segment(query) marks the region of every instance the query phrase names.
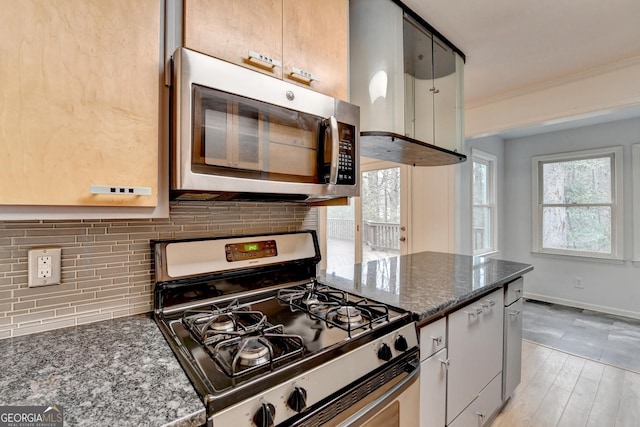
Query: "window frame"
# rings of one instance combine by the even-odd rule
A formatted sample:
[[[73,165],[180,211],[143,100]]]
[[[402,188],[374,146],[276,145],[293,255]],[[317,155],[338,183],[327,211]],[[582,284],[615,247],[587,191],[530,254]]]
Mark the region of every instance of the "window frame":
[[[474,256],[485,256],[499,252],[498,242],[497,181],[497,156],[474,148],[472,148],[471,153],[471,226],[471,238],[472,252]],[[486,207],[490,209],[490,226],[491,228],[489,248],[485,248],[478,250],[475,249],[474,214],[476,207]],[[487,198],[488,204],[475,204],[473,195],[474,193],[474,182],[473,163],[481,163],[487,165]]]
[[[633,237],[634,235],[633,244],[633,249],[634,253],[633,262],[636,267],[640,266],[640,188],[640,143],[632,144],[632,179],[633,201]]]
[[[623,238],[624,221],[623,212],[624,208],[623,199],[623,146],[617,146],[537,156],[532,157],[532,253],[583,258],[590,258],[616,260],[623,260],[624,245]],[[612,170],[611,175],[611,204],[572,204],[567,206],[586,207],[597,205],[606,205],[611,207],[611,253],[604,253],[552,248],[543,248],[542,243],[542,217],[543,209],[546,205],[542,202],[541,191],[543,187],[541,170],[544,163],[556,163],[601,158],[603,157],[611,157]]]

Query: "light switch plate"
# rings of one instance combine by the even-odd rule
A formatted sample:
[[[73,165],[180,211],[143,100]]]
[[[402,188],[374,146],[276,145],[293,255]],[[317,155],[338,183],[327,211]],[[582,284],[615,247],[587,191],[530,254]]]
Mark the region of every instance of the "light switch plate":
[[[61,247],[42,247],[29,249],[28,254],[28,287],[34,287],[60,284],[61,278]]]

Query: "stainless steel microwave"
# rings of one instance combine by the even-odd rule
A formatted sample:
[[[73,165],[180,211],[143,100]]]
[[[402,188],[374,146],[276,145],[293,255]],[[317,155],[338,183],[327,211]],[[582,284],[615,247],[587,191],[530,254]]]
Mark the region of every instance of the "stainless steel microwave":
[[[173,57],[173,84],[172,105],[173,127],[171,147],[171,192],[173,197],[180,200],[203,200],[218,199],[285,200],[312,202],[359,195],[359,107],[314,91],[184,48],[178,48]]]

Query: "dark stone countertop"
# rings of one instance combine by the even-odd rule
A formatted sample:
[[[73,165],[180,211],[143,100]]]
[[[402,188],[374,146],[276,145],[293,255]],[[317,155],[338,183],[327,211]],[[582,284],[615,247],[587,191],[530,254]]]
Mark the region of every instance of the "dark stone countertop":
[[[50,405],[55,404],[63,407],[65,426],[113,427],[142,426],[192,427],[205,424],[204,406],[154,321],[149,314],[128,317],[8,339],[0,340],[0,406]]]
[[[320,275],[319,280],[330,285],[413,312],[419,324],[425,324],[450,312],[498,288],[532,270],[531,265],[485,257],[479,257],[433,252],[422,252],[414,254],[386,258],[355,265],[353,269]]]
[[[55,404],[63,407],[66,426],[151,426],[190,427],[202,425],[205,421],[204,406],[150,315],[138,315],[15,338],[0,340],[0,406],[48,405]],[[494,290],[532,270],[531,265],[493,259],[431,252],[393,257],[357,265],[344,272],[319,277],[320,281],[413,312],[419,323],[426,323]]]

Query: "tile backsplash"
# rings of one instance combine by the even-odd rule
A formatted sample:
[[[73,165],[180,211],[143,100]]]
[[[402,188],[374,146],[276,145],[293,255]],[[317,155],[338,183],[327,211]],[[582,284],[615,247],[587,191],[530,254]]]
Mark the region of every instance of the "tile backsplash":
[[[152,307],[153,274],[151,259],[150,241],[156,239],[252,234],[317,228],[317,209],[295,204],[211,202],[171,202],[169,218],[140,220],[0,221],[0,339],[151,311]],[[60,285],[29,288],[27,284],[27,249],[42,246],[58,246],[62,248],[62,280]]]

